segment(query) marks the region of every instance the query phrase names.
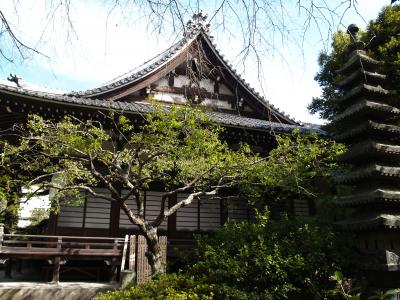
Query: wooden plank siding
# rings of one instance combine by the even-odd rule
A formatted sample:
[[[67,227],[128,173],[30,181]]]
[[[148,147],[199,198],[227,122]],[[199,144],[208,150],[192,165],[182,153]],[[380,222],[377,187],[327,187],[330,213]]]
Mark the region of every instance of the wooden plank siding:
[[[120,208],[119,224],[119,228],[124,228],[134,230],[138,230],[138,227],[130,222],[125,212],[121,209]],[[136,203],[133,196],[130,196],[126,202],[127,206],[131,209],[135,215],[137,213],[136,204]],[[128,191],[129,190],[122,190],[122,195],[125,196],[127,195]]]
[[[201,201],[195,199],[191,204],[181,208],[177,213],[162,224],[159,229],[159,234],[166,234],[171,238],[171,242],[181,240],[191,240],[193,233],[211,231],[217,229],[226,221],[237,221],[254,219],[254,215],[247,205],[242,199],[232,199],[227,200],[201,199]],[[60,213],[57,218],[53,218],[57,224],[55,233],[65,235],[87,235],[110,236],[122,236],[126,234],[138,234],[139,230],[137,226],[130,223],[125,213],[118,208],[116,216],[113,211],[109,202],[88,196],[84,204],[78,207],[70,207],[65,205],[61,205]],[[152,220],[159,214],[162,192],[151,190],[142,193],[145,203],[145,215],[148,220]],[[312,213],[309,200],[306,199],[293,201],[293,210],[294,216],[301,217],[307,217]],[[170,205],[185,199],[189,194],[180,193],[174,198],[170,199]],[[136,204],[132,196],[127,201],[128,206],[136,213]],[[106,190],[99,189],[98,192],[106,193]],[[128,191],[122,191],[125,196]]]
[[[87,196],[85,203],[80,206],[69,206],[62,203],[57,220],[57,227],[81,228],[94,229],[109,229],[110,225],[113,221],[110,216],[111,207],[111,203],[102,199],[96,199],[91,196]],[[199,201],[196,198],[191,204],[184,207],[177,211],[175,227],[177,231],[209,231],[218,228],[224,222],[223,217],[221,201],[217,200],[204,198]],[[145,205],[145,215],[148,220],[152,220],[159,214],[162,192],[157,191],[147,191],[143,193]],[[242,201],[238,199],[229,201],[227,205],[228,212],[227,216],[229,220],[245,220],[250,218],[248,206]],[[118,226],[119,231],[138,231],[137,226],[131,224],[124,211],[120,210]],[[130,197],[126,203],[136,214],[136,204],[134,198]],[[188,194],[179,193],[176,198],[177,203],[186,198]],[[166,232],[168,228],[168,221],[164,221],[159,229]],[[105,189],[96,188],[96,192],[106,193]],[[123,195],[127,193],[123,191]]]
[[[110,220],[111,202],[103,199],[97,199],[92,196],[88,196],[86,203],[86,210],[84,228],[95,228],[108,229],[110,225]]]
[[[199,218],[200,216],[199,225],[200,225],[199,230],[202,231],[209,231],[214,230],[220,227],[221,225],[221,211],[220,202],[219,200],[204,198],[200,200],[200,209]]]
[[[310,216],[310,209],[309,200],[307,199],[295,199],[293,204],[294,208],[294,215],[298,217],[306,217]]]
[[[245,220],[250,218],[250,214],[248,205],[243,201],[239,199],[232,199],[227,203],[228,215],[228,219],[231,221],[238,221]]]
[[[194,199],[192,203],[184,207],[177,211],[176,216],[176,230],[179,231],[197,231],[199,230],[198,221],[198,200]],[[181,201],[186,198],[189,194],[179,193],[178,192],[177,198],[177,202]]]

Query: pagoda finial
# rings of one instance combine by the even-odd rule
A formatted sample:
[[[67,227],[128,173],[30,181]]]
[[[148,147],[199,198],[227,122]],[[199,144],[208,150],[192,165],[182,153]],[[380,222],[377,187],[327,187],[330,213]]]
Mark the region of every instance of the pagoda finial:
[[[201,29],[207,33],[209,33],[209,30],[210,24],[206,21],[208,16],[201,11],[192,16],[192,19],[188,21],[185,27],[184,32],[184,36],[186,37],[190,37],[195,33],[196,33]]]
[[[349,34],[351,42],[348,48],[349,51],[365,49],[365,43],[360,40],[358,35],[359,29],[359,27],[358,26],[354,24],[350,24],[347,28],[347,34]]]
[[[357,32],[358,34],[359,28],[358,26],[354,24],[350,24],[347,28],[347,33],[349,34],[351,39],[353,43],[357,43],[358,41]]]

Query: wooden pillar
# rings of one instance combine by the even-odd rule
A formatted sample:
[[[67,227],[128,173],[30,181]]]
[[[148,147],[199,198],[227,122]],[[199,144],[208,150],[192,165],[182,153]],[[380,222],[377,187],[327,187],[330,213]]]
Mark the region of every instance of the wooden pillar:
[[[59,277],[61,261],[61,259],[58,255],[58,257],[55,257],[53,261],[53,266],[52,283],[53,283],[57,284],[59,281]],[[62,245],[62,237],[58,237],[57,240],[57,250],[60,251],[61,251]]]
[[[135,243],[136,237],[135,235],[131,235],[130,237],[129,254],[129,271],[134,271],[135,269],[135,259],[136,247]]]
[[[10,258],[6,261],[5,268],[5,278],[11,278],[11,274],[12,264],[11,258]],[[0,223],[0,251],[3,246],[4,236],[4,224]]]
[[[200,219],[201,221],[201,212],[200,214],[201,208],[201,203],[200,199],[197,199],[197,231],[199,232],[201,228]]]
[[[57,284],[59,283],[59,276],[60,272],[61,258],[59,257],[55,257],[53,262],[53,266],[52,283]]]
[[[115,257],[111,259],[111,264],[110,277],[110,281],[111,283],[115,283],[117,280],[117,271],[118,273],[117,266],[117,257],[116,259]]]
[[[115,257],[114,256],[111,260],[110,277],[110,281],[111,283],[115,283],[117,280],[117,271],[118,273],[117,266],[117,258]],[[114,240],[113,249],[116,250],[118,249],[118,240],[116,239]]]
[[[128,246],[128,242],[129,236],[127,235],[125,235],[124,245],[123,248],[121,264],[121,269],[120,267],[121,274],[125,269],[126,259]]]
[[[177,221],[176,213],[175,213],[169,217],[168,220],[168,236],[170,236],[176,233],[176,219]],[[177,196],[176,194],[171,196],[168,199],[168,208],[170,208],[177,203]]]
[[[57,233],[57,222],[58,216],[52,212],[51,211],[49,218],[49,220],[47,228],[47,234],[50,235],[56,235]]]
[[[220,225],[224,225],[227,222],[228,218],[228,205],[226,201],[226,199],[221,199],[220,202]]]
[[[4,224],[0,223],[0,248],[1,250],[4,238]]]
[[[7,259],[5,266],[5,278],[10,278],[8,279],[12,278],[12,269],[13,261],[10,257],[9,259]]]
[[[114,201],[111,202],[110,215],[110,227],[109,225],[110,235],[111,237],[115,237],[119,236],[119,232],[120,212],[120,206]]]

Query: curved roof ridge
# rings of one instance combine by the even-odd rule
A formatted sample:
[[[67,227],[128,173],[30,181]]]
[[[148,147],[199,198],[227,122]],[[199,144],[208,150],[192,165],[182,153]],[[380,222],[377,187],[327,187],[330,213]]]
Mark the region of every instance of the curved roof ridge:
[[[224,55],[220,51],[217,46],[213,41],[213,38],[209,36],[207,32],[201,29],[200,28],[200,33],[202,33],[210,45],[213,50],[214,48],[216,54],[219,58],[225,65],[225,66],[244,87],[259,101],[264,105],[271,109],[271,112],[276,111],[280,116],[285,118],[289,121],[293,122],[299,125],[303,123],[294,119],[289,115],[285,113],[271,103],[262,95],[257,91],[240,75],[229,61],[225,59]]]
[[[216,45],[213,41],[213,37],[209,33],[209,26],[201,25],[191,27],[191,30],[185,31],[184,37],[167,49],[141,65],[109,81],[98,87],[82,91],[73,91],[66,95],[85,97],[94,97],[105,92],[111,91],[133,83],[137,81],[165,65],[169,61],[181,52],[184,48],[188,46],[201,35],[208,44],[218,58],[224,65],[227,71],[231,73],[234,78],[259,102],[271,112],[271,114],[290,123],[298,125],[302,122],[297,121],[276,107],[257,91],[246,82],[229,61],[225,59],[223,54],[218,49]]]
[[[130,70],[107,81],[101,84],[100,86],[111,84],[116,81],[118,81],[128,76],[138,72],[145,69],[152,64],[160,59],[169,52],[173,50],[174,48],[179,47],[186,38],[184,37],[162,52],[150,59]]]
[[[95,95],[104,91],[111,90],[115,88],[124,86],[124,85],[132,83],[143,77],[149,73],[162,66],[166,63],[172,58],[180,51],[190,44],[194,39],[196,39],[201,30],[193,31],[190,35],[183,36],[184,37],[162,52],[139,66],[128,71],[121,75],[114,78],[104,83],[97,87],[91,89],[80,91],[72,91],[67,95],[80,96],[88,96]]]

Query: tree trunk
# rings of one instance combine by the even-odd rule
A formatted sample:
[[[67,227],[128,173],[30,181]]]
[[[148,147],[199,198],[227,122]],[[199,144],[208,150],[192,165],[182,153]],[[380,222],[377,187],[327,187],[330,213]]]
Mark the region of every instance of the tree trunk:
[[[148,248],[146,252],[146,256],[151,269],[152,276],[155,276],[164,273],[164,266],[162,260],[162,253],[160,245],[158,240],[157,229],[158,228],[151,227],[146,229],[146,231],[144,235],[146,239]]]

